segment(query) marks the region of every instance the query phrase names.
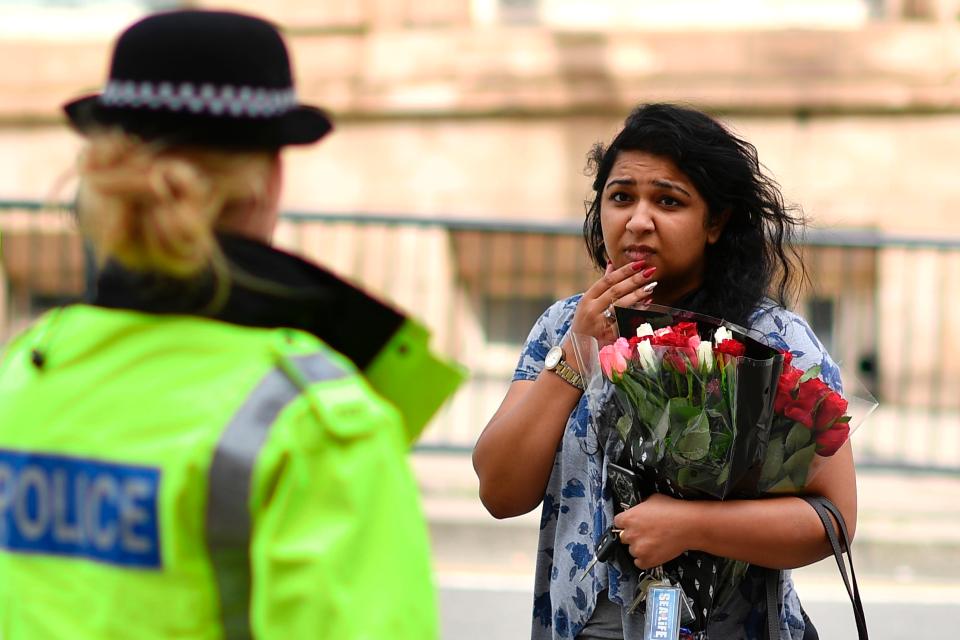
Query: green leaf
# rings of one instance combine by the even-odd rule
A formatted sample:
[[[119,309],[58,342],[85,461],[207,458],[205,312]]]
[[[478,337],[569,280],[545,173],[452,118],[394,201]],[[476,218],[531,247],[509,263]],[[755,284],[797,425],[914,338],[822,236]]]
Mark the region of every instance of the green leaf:
[[[661,411],[657,422],[654,427],[653,439],[659,443],[664,443],[670,428],[670,413],[668,409]]]
[[[676,479],[678,485],[682,487],[688,486],[691,480],[692,470],[688,467],[682,467],[678,470]]]
[[[722,389],[727,400],[729,406],[735,409],[736,407],[736,388],[737,384],[736,369],[736,362],[732,359],[731,362],[727,364],[725,368],[727,371]]]
[[[780,475],[784,457],[784,442],[778,438],[774,438],[768,444],[765,460],[761,472],[760,482],[762,486],[768,486],[773,484]]]
[[[785,461],[783,467],[783,474],[788,477],[796,487],[801,488],[805,486],[810,465],[811,465],[815,451],[816,445],[814,443],[796,452]]]
[[[809,444],[812,438],[812,434],[810,430],[799,423],[795,423],[786,437],[785,446],[785,455],[791,455]]]
[[[626,442],[632,425],[632,420],[628,415],[623,415],[616,421],[616,428],[622,440]]]
[[[704,413],[700,412],[691,418],[674,448],[676,454],[688,460],[695,461],[705,458],[709,450],[710,440],[709,423]]]
[[[633,382],[622,387],[627,395],[632,406],[636,407],[641,417],[645,418],[649,421],[651,416],[655,415],[662,407],[659,394],[655,393],[639,382]]]
[[[733,442],[733,434],[729,432],[713,433],[712,436],[710,455],[715,459],[725,459],[730,447]]]
[[[693,404],[687,398],[675,397],[669,400],[668,405],[671,419],[675,424],[688,422],[702,413],[702,408]]]
[[[820,365],[814,365],[807,369],[804,373],[799,380],[798,384],[802,384],[802,383],[817,377],[820,373],[821,369]]]
[[[732,359],[724,366],[725,372],[725,378],[728,386],[735,382],[736,378],[736,361]]]
[[[716,479],[716,484],[721,487],[725,485],[729,476],[730,468],[730,462],[724,465],[721,471],[718,475]]]

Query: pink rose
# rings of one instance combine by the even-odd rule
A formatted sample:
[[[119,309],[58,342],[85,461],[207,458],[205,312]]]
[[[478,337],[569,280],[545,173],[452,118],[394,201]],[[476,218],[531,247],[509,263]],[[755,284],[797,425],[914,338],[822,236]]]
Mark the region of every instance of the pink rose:
[[[609,379],[615,382],[621,379],[627,368],[627,360],[622,351],[614,343],[603,347],[599,352],[599,356],[602,372]],[[625,343],[627,341],[621,338]]]
[[[620,337],[613,343],[613,347],[626,359],[632,358],[635,353],[635,348],[627,338]]]

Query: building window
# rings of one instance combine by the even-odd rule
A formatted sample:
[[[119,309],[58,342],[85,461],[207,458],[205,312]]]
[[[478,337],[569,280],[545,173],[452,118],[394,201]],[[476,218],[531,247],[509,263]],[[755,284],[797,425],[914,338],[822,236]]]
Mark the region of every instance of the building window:
[[[834,302],[832,299],[823,297],[813,297],[807,301],[807,317],[810,327],[820,340],[827,351],[832,353],[834,338]]]
[[[511,296],[499,297],[486,297],[483,321],[486,331],[486,338],[488,343],[493,343],[514,346],[522,345],[536,321],[554,301],[551,297],[527,297]]]
[[[537,24],[539,21],[539,0],[499,0],[499,5],[501,22],[505,24],[514,24],[518,25],[529,24]]]

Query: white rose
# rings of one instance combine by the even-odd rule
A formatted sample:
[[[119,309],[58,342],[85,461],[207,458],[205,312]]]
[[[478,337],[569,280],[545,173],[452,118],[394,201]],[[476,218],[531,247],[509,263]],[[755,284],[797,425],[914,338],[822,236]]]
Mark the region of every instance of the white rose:
[[[721,344],[724,340],[733,339],[733,335],[726,327],[722,326],[716,330],[714,339],[714,343],[717,345]]]
[[[654,332],[651,325],[648,323],[642,323],[637,329],[636,333],[637,337],[651,336],[654,335]]]
[[[701,370],[705,373],[709,374],[713,369],[713,365],[714,361],[713,356],[713,344],[707,341],[699,342],[699,344],[696,351]]]
[[[643,370],[648,371],[655,371],[657,368],[657,356],[653,349],[649,340],[644,340],[638,344],[637,349],[640,364]]]

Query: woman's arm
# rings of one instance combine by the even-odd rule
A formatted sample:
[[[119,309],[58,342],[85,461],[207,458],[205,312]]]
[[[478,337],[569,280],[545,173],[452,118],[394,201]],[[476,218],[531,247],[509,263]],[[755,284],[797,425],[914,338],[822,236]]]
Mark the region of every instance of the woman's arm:
[[[480,498],[487,510],[497,518],[517,516],[530,511],[542,501],[553,465],[556,452],[569,416],[579,401],[582,392],[551,372],[543,371],[536,380],[517,380],[512,383],[500,407],[490,421],[478,440],[473,453],[473,464],[480,481]],[[565,361],[572,364],[569,349],[565,348]]]
[[[641,504],[616,516],[613,523],[624,530],[620,537],[628,545],[638,567],[649,568],[670,560],[687,550],[697,550],[770,568],[783,569],[807,565],[830,555],[832,551],[820,519],[810,505],[798,497],[781,497],[751,500],[711,501],[682,501],[654,494]],[[856,529],[857,505],[855,474],[851,447],[849,442],[824,464],[807,489],[807,493],[826,497],[836,504],[844,517],[851,539]]]
[[[541,502],[552,470],[557,450],[569,417],[581,398],[582,392],[551,372],[542,370],[536,380],[517,380],[512,383],[501,405],[480,436],[473,452],[473,464],[480,481],[480,499],[490,513],[498,518],[517,516],[530,511]],[[629,306],[647,299],[651,291],[643,289],[652,281],[652,271],[641,271],[645,266],[641,261],[616,269],[610,268],[582,297],[573,316],[570,333],[611,339],[612,325],[601,314],[613,303]],[[565,362],[573,368],[577,368],[571,341],[568,337],[563,345]]]

